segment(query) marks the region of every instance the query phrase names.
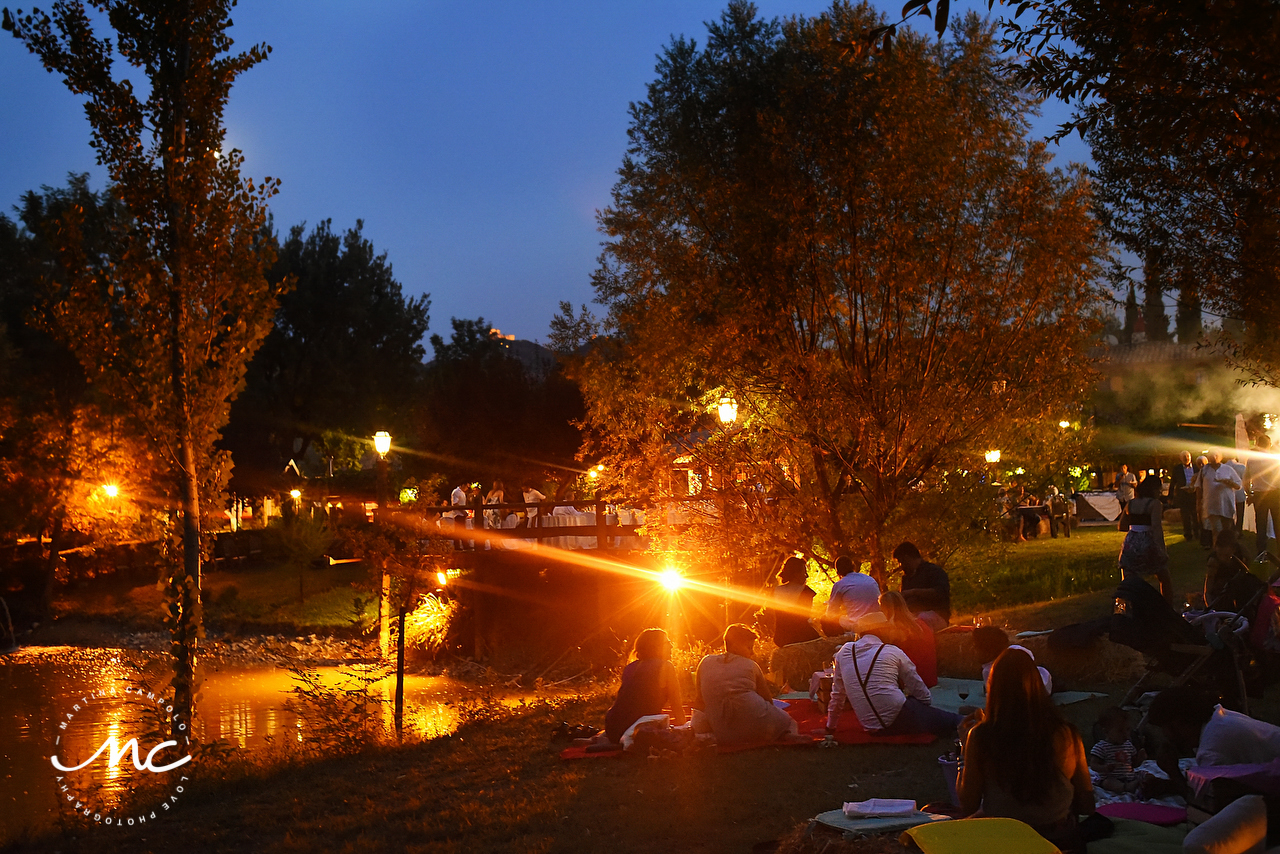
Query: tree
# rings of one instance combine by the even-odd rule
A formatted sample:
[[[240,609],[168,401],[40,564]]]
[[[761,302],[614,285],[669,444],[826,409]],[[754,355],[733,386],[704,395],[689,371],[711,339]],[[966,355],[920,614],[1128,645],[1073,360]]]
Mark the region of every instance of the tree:
[[[993,34],[971,17],[951,41],[933,45],[908,34],[882,55],[849,48],[880,22],[869,8],[836,4],[821,17],[778,23],[758,20],[751,5],[735,1],[709,30],[706,48],[679,38],[663,51],[646,99],[631,106],[630,147],[601,225],[608,238],[594,287],[609,314],[579,373],[587,400],[591,450],[602,454],[624,495],[656,496],[675,463],[700,471],[701,490],[745,549],[762,556],[799,547],[828,557],[851,550],[883,572],[887,553],[903,535],[932,537],[985,513],[993,495],[982,489],[983,453],[1008,441],[1056,431],[1090,382],[1083,353],[1091,331],[1099,248],[1083,175],[1049,169],[1043,145],[1026,141],[1028,102],[997,72]],[[726,430],[710,415],[723,395],[737,401],[738,420]]]
[[[583,418],[583,404],[577,385],[565,377],[554,355],[521,341],[531,351],[526,362],[513,352],[513,343],[501,338],[482,317],[475,320],[451,318],[452,334],[447,341],[437,334],[430,337],[434,358],[427,366],[419,422],[422,432],[422,446],[450,479],[507,478],[508,496],[515,494],[520,480],[557,482],[562,493],[580,473],[575,461],[582,439],[575,422]]]
[[[339,235],[326,219],[305,236],[305,225],[294,226],[280,248],[268,280],[294,286],[280,301],[275,325],[248,367],[245,390],[233,405],[224,443],[236,462],[236,490],[251,493],[274,487],[274,479],[290,459],[301,460],[311,445],[319,443],[324,456],[335,454],[335,437],[344,436],[367,439],[379,430],[389,430],[401,445],[416,427],[407,416],[422,380],[423,337],[429,325],[429,296],[406,299],[384,252],[379,255],[362,232],[363,222]]]
[[[196,653],[200,634],[201,495],[218,497],[226,475],[226,458],[213,449],[250,357],[269,329],[278,291],[263,275],[272,254],[259,238],[265,221],[265,203],[278,185],[269,179],[259,184],[240,178],[241,154],[223,151],[223,114],[234,79],[268,55],[265,44],[233,56],[228,32],[232,0],[93,0],[115,32],[115,40],[99,36],[82,2],[58,0],[50,13],[4,13],[4,26],[84,100],[98,162],[107,167],[113,192],[129,212],[128,223],[112,235],[111,265],[99,271],[76,257],[77,237],[69,227],[59,248],[67,278],[56,318],[57,327],[93,380],[117,399],[131,401],[134,422],[162,454],[169,481],[167,505],[179,510],[182,560],[173,570],[168,617],[173,639],[175,705],[179,718],[189,723],[194,707]],[[130,81],[112,73],[116,54],[147,77],[147,99],[139,100]]]
[[[1165,284],[1163,278],[1164,272],[1158,261],[1148,260],[1144,267],[1142,315],[1147,342],[1163,342],[1169,340],[1168,321],[1164,303]]]
[[[89,191],[86,175],[72,175],[68,186],[27,193],[18,209],[20,225],[0,215],[0,364],[0,490],[6,498],[0,508],[0,533],[49,537],[35,618],[44,620],[52,603],[59,551],[73,532],[93,537],[96,543],[155,535],[154,515],[145,509],[153,485],[141,475],[152,461],[148,449],[122,428],[123,412],[86,380],[85,372],[68,346],[52,334],[54,308],[65,284],[57,248],[68,248],[64,236],[72,232],[79,236],[74,255],[99,275],[109,264],[110,232],[127,217],[121,206],[110,194]],[[102,491],[107,484],[116,488],[114,497]]]

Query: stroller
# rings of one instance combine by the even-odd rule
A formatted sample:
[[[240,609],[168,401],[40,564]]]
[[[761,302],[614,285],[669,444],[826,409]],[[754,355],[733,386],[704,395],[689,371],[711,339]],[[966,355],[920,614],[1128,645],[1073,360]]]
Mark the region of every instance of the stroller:
[[[1172,685],[1202,683],[1221,696],[1226,707],[1247,713],[1248,700],[1245,682],[1245,671],[1251,659],[1246,639],[1250,622],[1238,611],[1210,610],[1189,620],[1178,614],[1154,587],[1141,579],[1131,578],[1122,581],[1116,590],[1109,630],[1110,639],[1135,649],[1147,656],[1147,670],[1121,701],[1121,706],[1130,706],[1142,695],[1149,680],[1158,672],[1174,676]]]

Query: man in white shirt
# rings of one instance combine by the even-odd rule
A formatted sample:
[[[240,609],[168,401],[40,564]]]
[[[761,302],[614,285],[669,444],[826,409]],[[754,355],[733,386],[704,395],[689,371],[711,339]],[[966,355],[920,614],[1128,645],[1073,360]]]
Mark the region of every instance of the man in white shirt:
[[[1232,467],[1224,464],[1221,452],[1215,450],[1210,452],[1207,463],[1197,475],[1205,490],[1205,507],[1209,521],[1209,528],[1212,532],[1216,542],[1217,534],[1234,525],[1235,503],[1236,491],[1244,488],[1240,477]]]
[[[860,723],[869,733],[881,735],[932,734],[954,736],[961,717],[957,714],[932,707],[930,693],[905,652],[880,638],[892,624],[882,613],[878,612],[857,622],[858,639],[843,646],[836,654],[833,684],[828,710],[827,733],[834,733],[846,696]]]
[[[526,503],[526,526],[531,528],[538,527],[539,508],[535,504],[546,501],[546,496],[535,487],[525,483],[523,487],[523,499]]]
[[[1121,507],[1122,513],[1128,502],[1133,499],[1137,482],[1136,476],[1128,469],[1127,465],[1122,464],[1120,471],[1115,480],[1116,497]]]
[[[1244,515],[1247,494],[1244,487],[1246,474],[1246,465],[1239,460],[1238,454],[1224,463],[1235,471],[1242,484],[1241,488],[1235,490],[1234,495],[1236,504],[1235,509],[1235,520],[1237,539],[1243,532]]]
[[[823,628],[828,635],[837,634],[836,625],[842,631],[852,630],[857,622],[864,617],[880,611],[879,604],[880,588],[874,578],[859,571],[850,557],[842,555],[834,562],[838,579],[833,585],[823,619]]]

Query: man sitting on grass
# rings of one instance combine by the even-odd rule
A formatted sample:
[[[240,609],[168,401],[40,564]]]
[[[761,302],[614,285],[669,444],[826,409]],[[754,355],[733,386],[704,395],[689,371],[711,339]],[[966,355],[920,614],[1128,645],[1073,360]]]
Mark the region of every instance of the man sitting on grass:
[[[904,542],[895,548],[892,555],[902,568],[901,592],[912,612],[931,627],[935,632],[943,630],[950,624],[950,588],[949,579],[944,569],[936,564],[924,561],[919,549],[912,542]]]

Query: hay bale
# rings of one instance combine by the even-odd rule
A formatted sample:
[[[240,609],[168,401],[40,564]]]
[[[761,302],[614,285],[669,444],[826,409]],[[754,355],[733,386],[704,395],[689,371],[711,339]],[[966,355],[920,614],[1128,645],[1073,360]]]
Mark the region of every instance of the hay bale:
[[[1039,664],[1047,668],[1053,676],[1056,690],[1072,690],[1085,686],[1122,683],[1136,681],[1145,670],[1144,657],[1136,650],[1101,638],[1088,648],[1076,650],[1053,649],[1048,646],[1048,635],[1014,641],[1030,650]],[[982,662],[978,661],[968,633],[944,633],[937,636],[938,674],[955,678],[980,679]],[[1017,630],[1005,628],[1012,639]]]
[[[781,681],[790,686],[793,691],[807,691],[812,673],[823,670],[833,657],[835,653],[846,640],[841,638],[835,639],[819,638],[812,641],[780,647],[775,650],[770,661],[770,671],[778,676]]]

